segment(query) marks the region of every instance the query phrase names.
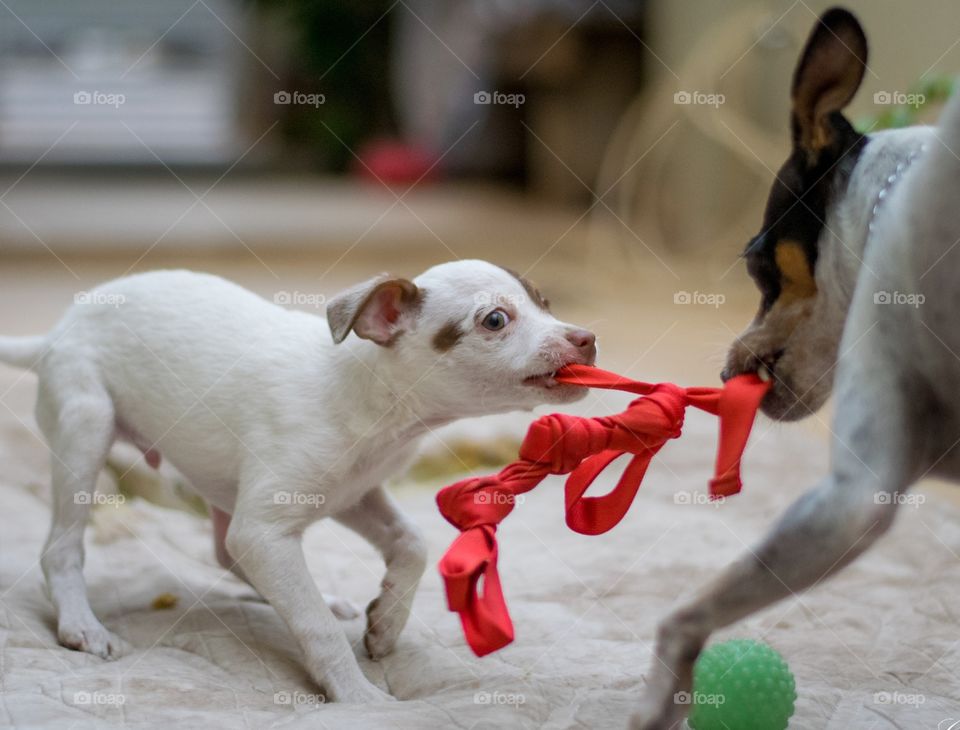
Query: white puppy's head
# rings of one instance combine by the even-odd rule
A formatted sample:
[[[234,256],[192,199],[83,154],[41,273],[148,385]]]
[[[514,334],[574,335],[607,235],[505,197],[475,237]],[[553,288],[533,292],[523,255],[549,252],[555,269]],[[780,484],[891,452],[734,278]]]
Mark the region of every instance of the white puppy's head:
[[[510,271],[480,260],[463,260],[434,266],[412,281],[381,275],[341,293],[328,303],[327,315],[334,341],[339,344],[351,333],[381,345],[387,360],[413,377],[418,393],[425,393],[435,403],[466,415],[530,408],[541,403],[564,403],[580,399],[587,390],[559,383],[550,376],[566,364],[593,364],[596,356],[595,336],[589,331],[557,320],[550,312],[548,303],[530,281]]]

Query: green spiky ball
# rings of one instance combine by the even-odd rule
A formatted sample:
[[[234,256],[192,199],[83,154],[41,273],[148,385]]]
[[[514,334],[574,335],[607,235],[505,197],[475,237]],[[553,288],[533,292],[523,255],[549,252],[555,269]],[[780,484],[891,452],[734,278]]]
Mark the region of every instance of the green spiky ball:
[[[703,651],[694,667],[693,696],[686,698],[691,704],[688,722],[692,730],[785,730],[793,713],[796,696],[795,680],[783,657],[766,644],[747,639],[738,639],[716,644]]]

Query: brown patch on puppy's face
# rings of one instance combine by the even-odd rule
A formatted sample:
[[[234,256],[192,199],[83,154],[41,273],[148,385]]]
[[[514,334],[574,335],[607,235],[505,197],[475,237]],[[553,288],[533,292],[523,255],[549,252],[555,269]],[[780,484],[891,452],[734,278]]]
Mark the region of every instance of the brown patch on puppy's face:
[[[439,352],[446,352],[455,346],[465,334],[457,321],[453,320],[446,323],[434,336],[432,342],[433,347]]]
[[[761,232],[748,243],[744,253],[748,272],[761,292],[761,303],[755,319],[731,346],[722,378],[766,368],[775,383],[761,404],[765,413],[774,418],[793,421],[816,411],[829,395],[845,312],[823,292],[817,280],[830,273],[816,270],[823,244],[832,237],[825,223],[832,201],[844,191],[845,184],[866,141],[839,112],[852,98],[863,76],[867,56],[866,40],[855,18],[845,10],[827,10],[812,31],[795,71],[792,94],[793,150],[771,187]]]

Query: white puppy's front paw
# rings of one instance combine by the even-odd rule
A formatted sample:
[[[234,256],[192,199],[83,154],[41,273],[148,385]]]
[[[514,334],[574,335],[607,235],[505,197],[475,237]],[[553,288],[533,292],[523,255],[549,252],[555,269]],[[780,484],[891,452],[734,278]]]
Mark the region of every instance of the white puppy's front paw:
[[[61,623],[58,629],[58,639],[61,645],[67,648],[92,654],[106,660],[116,659],[132,651],[132,647],[124,640],[98,623],[94,624],[75,624]]]
[[[351,620],[359,617],[362,612],[359,606],[350,600],[341,597],[323,593],[322,596],[324,601],[338,619],[343,620]]]
[[[367,608],[367,626],[364,638],[364,643],[369,656],[373,659],[379,659],[392,652],[409,616],[409,606],[401,599],[393,598],[391,594],[386,591],[372,601]]]

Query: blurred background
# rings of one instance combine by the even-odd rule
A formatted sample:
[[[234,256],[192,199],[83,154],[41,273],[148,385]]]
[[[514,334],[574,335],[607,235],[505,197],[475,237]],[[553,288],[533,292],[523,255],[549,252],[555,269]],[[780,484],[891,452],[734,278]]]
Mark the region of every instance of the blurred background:
[[[788,149],[788,98],[792,69],[804,39],[827,2],[711,0],[368,0],[351,4],[332,0],[161,0],[108,3],[97,0],[4,0],[0,9],[0,331],[12,334],[45,331],[77,295],[101,281],[133,271],[180,266],[220,273],[285,305],[322,313],[325,298],[384,269],[408,276],[443,260],[478,256],[517,269],[544,288],[560,318],[593,328],[599,335],[602,364],[638,378],[715,383],[725,345],[751,318],[757,299],[737,255],[758,226],[766,192]],[[960,6],[947,0],[848,2],[865,26],[871,43],[870,71],[850,113],[865,129],[934,117],[947,77],[960,64]],[[21,381],[2,401],[17,412],[28,412],[34,389]]]

